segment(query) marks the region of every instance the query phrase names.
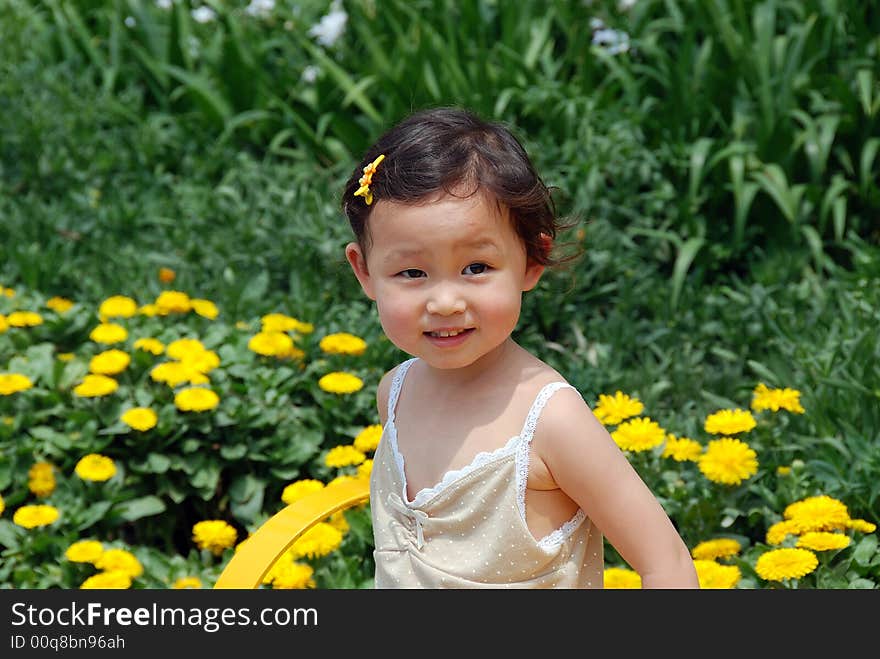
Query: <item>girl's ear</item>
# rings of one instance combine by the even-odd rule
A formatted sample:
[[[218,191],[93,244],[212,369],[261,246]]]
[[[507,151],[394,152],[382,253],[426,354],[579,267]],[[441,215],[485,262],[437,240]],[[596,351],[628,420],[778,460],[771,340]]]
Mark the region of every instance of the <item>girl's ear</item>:
[[[544,265],[534,261],[530,260],[527,263],[522,288],[523,291],[528,291],[534,288],[539,281],[545,269]]]
[[[523,282],[523,291],[528,291],[535,287],[539,281],[544,271],[545,266],[531,259],[528,259],[525,275]],[[545,256],[549,254],[553,246],[553,241],[551,237],[544,233],[538,235]]]
[[[345,250],[345,254],[348,261],[366,296],[372,300],[376,299],[373,288],[373,282],[367,268],[366,258],[358,244],[353,242],[346,245]]]

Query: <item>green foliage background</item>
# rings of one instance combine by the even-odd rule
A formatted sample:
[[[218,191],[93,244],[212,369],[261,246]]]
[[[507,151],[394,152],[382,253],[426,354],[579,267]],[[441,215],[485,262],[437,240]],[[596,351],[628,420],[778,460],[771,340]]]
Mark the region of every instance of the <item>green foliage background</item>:
[[[0,299],[0,313],[40,308],[55,294],[78,301],[74,310],[37,328],[0,333],[0,372],[21,370],[38,380],[35,389],[0,399],[0,468],[0,491],[8,508],[0,522],[0,584],[9,587],[77,587],[84,575],[60,557],[71,542],[85,536],[134,547],[147,568],[137,587],[166,587],[177,576],[198,573],[209,586],[226,560],[193,549],[189,530],[200,519],[227,519],[244,535],[281,507],[281,488],[300,477],[332,478],[321,457],[377,420],[372,399],[380,375],[404,357],[387,342],[341,255],[351,233],[337,205],[342,185],[372,139],[413,108],[457,103],[509,124],[524,141],[563,213],[578,222],[565,239],[585,252],[575,266],[549,273],[527,298],[516,338],[567,376],[590,403],[618,389],[642,399],[649,415],[670,432],[706,441],[702,420],[717,408],[747,408],[756,383],[799,389],[806,415],[765,418],[752,438],[762,466],[755,477],[733,488],[711,484],[695,468],[652,455],[631,456],[691,546],[714,536],[737,537],[743,544],[741,587],[774,587],[752,571],[767,528],[796,499],[824,493],[846,502],[852,517],[880,522],[880,352],[876,329],[880,320],[880,160],[880,13],[871,2],[747,0],[601,2],[345,0],[346,32],[330,46],[308,32],[331,8],[325,1],[279,2],[267,17],[251,16],[246,2],[173,2],[171,9],[133,0],[9,0],[0,25],[0,280],[17,295]],[[101,300],[120,293],[149,303],[166,287],[155,277],[159,266],[176,270],[174,288],[218,304],[219,318],[138,319],[130,329],[167,338],[196,334],[221,355],[223,367],[211,381],[224,399],[217,413],[194,421],[175,412],[169,392],[148,382],[148,362],[139,362],[114,400],[86,404],[69,393],[98,347],[87,340]],[[315,335],[304,338],[305,370],[259,358],[245,346],[261,315],[279,311],[315,325]],[[27,490],[27,469],[37,459],[51,459],[63,476],[50,501],[67,512],[51,533],[27,532],[11,523],[11,509],[35,499]],[[880,572],[876,534],[867,534],[795,587],[877,587]],[[355,511],[347,544],[316,564],[320,587],[370,586],[370,530]],[[86,487],[72,473],[78,458],[95,450],[110,455],[123,470],[104,490]],[[120,409],[134,400],[162,406],[161,423],[145,442],[117,422]],[[360,335],[370,348],[359,358],[327,357],[316,348],[319,337],[340,330]],[[315,386],[318,376],[336,368],[361,375],[367,386],[343,402]],[[628,50],[616,53],[594,40],[601,28],[627,35]],[[214,8],[216,19],[201,23],[190,12],[200,4]],[[54,357],[60,351],[77,353],[65,366]],[[781,478],[775,468],[793,466],[791,478]]]

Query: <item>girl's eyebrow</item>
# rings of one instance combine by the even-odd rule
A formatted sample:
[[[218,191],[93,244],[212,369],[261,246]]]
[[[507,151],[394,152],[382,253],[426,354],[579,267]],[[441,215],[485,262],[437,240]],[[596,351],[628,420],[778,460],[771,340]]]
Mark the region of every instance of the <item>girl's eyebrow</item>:
[[[400,248],[393,250],[386,255],[384,259],[387,262],[392,262],[398,260],[411,258],[419,256],[425,253],[424,248]]]

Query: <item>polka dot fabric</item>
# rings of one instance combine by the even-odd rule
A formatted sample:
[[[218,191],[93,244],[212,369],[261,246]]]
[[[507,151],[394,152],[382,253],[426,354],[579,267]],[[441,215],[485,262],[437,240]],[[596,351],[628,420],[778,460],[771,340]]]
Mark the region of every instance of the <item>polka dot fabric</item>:
[[[603,583],[603,537],[581,510],[561,527],[542,539],[534,538],[525,521],[525,481],[528,471],[528,447],[540,410],[553,393],[568,383],[550,383],[539,392],[525,421],[523,432],[495,451],[478,455],[468,467],[448,473],[437,486],[419,491],[411,502],[408,498],[402,458],[399,453],[394,422],[396,404],[407,370],[416,359],[410,359],[398,367],[390,390],[388,419],[374,457],[370,486],[372,519],[375,544],[375,588],[601,588]]]

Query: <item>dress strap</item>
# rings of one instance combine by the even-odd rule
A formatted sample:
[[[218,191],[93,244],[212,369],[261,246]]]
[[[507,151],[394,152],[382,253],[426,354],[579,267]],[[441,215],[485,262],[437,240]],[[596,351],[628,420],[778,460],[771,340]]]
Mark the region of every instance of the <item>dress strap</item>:
[[[526,521],[525,498],[529,467],[530,445],[541,412],[551,396],[560,389],[567,388],[578,390],[566,382],[557,381],[544,385],[537,395],[528,413],[522,430],[520,434],[515,457],[516,486],[517,504],[520,514],[524,522]]]
[[[551,396],[558,390],[564,388],[576,389],[566,382],[559,381],[549,383],[544,385],[537,395],[528,413],[521,432],[520,433],[520,445],[524,444],[528,446],[531,442],[539,417],[544,407]]]
[[[406,373],[410,367],[417,359],[414,357],[399,364],[392,380],[388,401],[388,408],[387,421],[393,424],[395,415],[396,406]]]

